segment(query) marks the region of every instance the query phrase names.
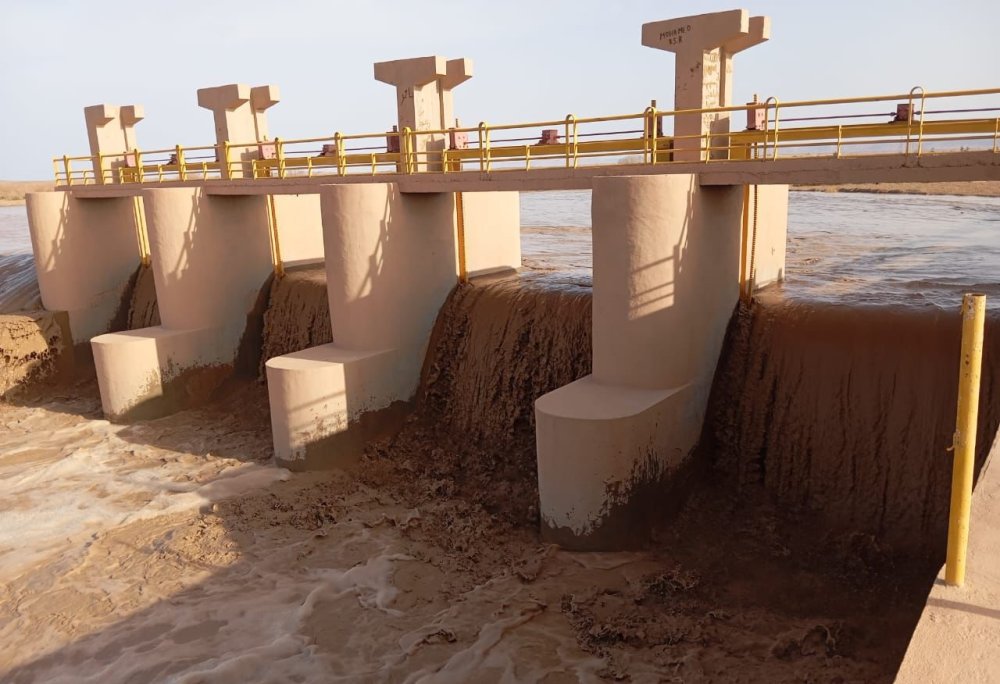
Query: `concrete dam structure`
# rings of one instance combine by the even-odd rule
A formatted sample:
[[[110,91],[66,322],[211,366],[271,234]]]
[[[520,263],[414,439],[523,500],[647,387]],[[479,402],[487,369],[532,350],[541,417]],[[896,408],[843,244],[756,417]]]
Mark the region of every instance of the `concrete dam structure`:
[[[376,63],[373,75],[396,97],[396,118],[368,133],[333,132],[307,138],[276,137],[267,116],[282,98],[275,85],[230,84],[198,90],[197,104],[212,113],[213,142],[151,149],[140,146],[144,107],[101,104],[84,109],[90,154],[53,159],[56,189],[27,196],[33,258],[0,258],[0,419],[11,512],[36,507],[50,535],[66,535],[65,512],[39,504],[35,461],[83,502],[116,497],[124,532],[82,529],[82,572],[60,560],[52,575],[73,575],[77,594],[49,578],[56,600],[37,600],[34,569],[12,578],[7,603],[36,607],[37,623],[1,621],[11,653],[22,643],[41,643],[6,674],[16,682],[117,670],[136,679],[176,676],[199,658],[183,649],[243,655],[230,636],[238,612],[308,666],[297,670],[265,647],[253,667],[310,681],[355,676],[389,680],[438,671],[462,679],[549,677],[622,679],[645,676],[690,681],[987,681],[996,670],[996,512],[1000,479],[989,469],[1000,419],[1000,319],[988,312],[972,471],[976,480],[968,582],[962,591],[935,579],[946,552],[962,317],[950,304],[974,284],[996,302],[993,274],[963,277],[956,258],[933,302],[924,279],[949,258],[889,227],[883,198],[862,209],[912,269],[900,276],[862,239],[851,254],[872,253],[849,271],[830,259],[815,268],[826,297],[796,295],[795,277],[865,233],[840,216],[825,216],[812,233],[797,232],[804,203],[795,198],[789,239],[789,184],[1000,180],[1000,88],[933,92],[917,87],[883,95],[794,102],[767,93],[734,102],[735,56],[771,39],[770,19],[735,10],[645,23],[641,45],[674,54],[674,99],[668,110],[644,102],[623,114],[464,126],[455,117],[456,88],[474,76],[471,60],[433,56]],[[521,191],[589,192],[590,226],[583,273],[535,263],[520,217]],[[120,584],[118,546],[139,558],[143,593],[164,578],[160,565],[189,565],[197,571],[109,625],[105,576]],[[39,637],[70,621],[47,605],[69,602],[98,616],[58,650]],[[55,382],[54,419],[39,412],[29,386],[49,375]],[[858,285],[858,299],[843,298],[860,274],[895,281],[902,296]],[[260,597],[287,602],[291,617],[276,620]],[[220,478],[201,486],[194,469],[214,470]],[[940,200],[953,217],[974,205]]]
[[[279,102],[278,87],[235,84],[198,90],[198,105],[212,112],[217,139],[209,145],[143,151],[136,140],[143,107],[101,105],[85,108],[90,155],[54,159],[57,190],[28,195],[28,214],[41,300],[47,310],[63,317],[63,338],[94,362],[105,416],[118,423],[156,416],[206,401],[237,370],[243,346],[256,344],[249,322],[261,318],[260,301],[286,281],[324,280],[326,310],[311,317],[318,329],[291,332],[264,357],[276,461],[291,469],[351,467],[368,441],[396,430],[418,392],[435,321],[456,284],[521,268],[518,190],[585,188],[594,196],[591,372],[537,398],[534,408],[539,516],[543,537],[571,549],[631,549],[647,541],[651,521],[679,500],[699,441],[728,322],[739,300],[784,277],[789,182],[999,179],[997,119],[986,116],[987,107],[947,107],[996,95],[1000,89],[931,93],[915,88],[904,94],[783,103],[774,97],[733,103],[734,56],[770,38],[770,20],[735,10],[645,24],[641,43],[675,54],[674,109],[661,111],[653,104],[634,114],[464,128],[454,119],[454,89],[473,75],[471,60],[424,57],[375,64],[375,78],[396,88],[397,118],[391,132],[298,139],[271,138],[266,111]],[[141,284],[145,298],[122,323],[123,293]],[[857,114],[859,106],[881,106],[877,114]]]

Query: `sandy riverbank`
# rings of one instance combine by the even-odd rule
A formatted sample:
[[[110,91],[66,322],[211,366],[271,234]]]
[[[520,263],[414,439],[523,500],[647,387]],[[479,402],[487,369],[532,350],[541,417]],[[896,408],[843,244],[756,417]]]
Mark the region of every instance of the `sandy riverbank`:
[[[52,181],[5,181],[0,181],[0,206],[10,206],[23,205],[25,201],[25,194],[31,192],[36,192],[52,190],[55,187]]]
[[[796,185],[791,187],[793,191],[869,193],[876,194],[896,194],[943,195],[993,197],[1000,197],[1000,181],[970,181],[966,182],[899,183],[881,183],[826,185]]]

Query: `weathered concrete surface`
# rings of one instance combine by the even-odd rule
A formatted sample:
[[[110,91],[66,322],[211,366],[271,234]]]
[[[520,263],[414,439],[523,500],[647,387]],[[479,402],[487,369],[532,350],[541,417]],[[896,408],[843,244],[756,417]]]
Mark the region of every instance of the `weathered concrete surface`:
[[[543,535],[568,548],[591,549],[629,548],[641,544],[651,516],[676,504],[670,485],[683,473],[700,434],[713,375],[729,318],[738,298],[743,197],[742,188],[700,188],[694,176],[606,178],[596,183],[593,200],[593,374],[538,398],[536,405],[540,510]],[[784,221],[777,241],[758,236],[765,243],[784,241]],[[778,272],[784,265],[773,261],[768,267]]]
[[[945,586],[943,566],[937,577],[896,679],[897,684],[923,684],[931,682],[991,683],[1000,681],[1000,468],[996,464],[1000,441],[995,441],[989,459],[982,470],[973,496],[967,566],[966,583],[960,588]]]
[[[75,343],[83,343],[109,330],[120,306],[122,298],[140,260],[136,237],[133,200],[128,197],[101,199],[82,199],[74,192],[41,192],[28,194],[26,199],[28,220],[42,304],[48,311],[67,311]]]

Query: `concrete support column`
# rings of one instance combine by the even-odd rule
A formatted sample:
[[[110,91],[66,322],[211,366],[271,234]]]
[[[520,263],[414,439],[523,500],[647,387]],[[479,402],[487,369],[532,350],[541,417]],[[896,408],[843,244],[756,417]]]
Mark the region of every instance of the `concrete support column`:
[[[229,156],[230,166],[223,168],[223,178],[240,178],[252,175],[251,162],[261,157],[261,147],[256,144],[269,140],[266,110],[281,100],[277,86],[267,85],[253,87],[243,84],[230,84],[222,86],[201,89],[197,91],[199,106],[213,111],[219,161],[224,162],[223,148],[232,143]]]
[[[424,57],[375,63],[374,70],[376,80],[395,86],[397,92],[398,130],[444,130],[455,126],[452,89],[472,77],[472,61],[467,59],[447,59],[437,56]],[[440,170],[440,160],[435,163],[434,154],[448,148],[448,137],[443,133],[416,135],[413,140],[417,171]]]
[[[86,107],[84,111],[96,183],[101,184],[118,182],[114,172],[126,165],[126,154],[135,150],[137,146],[134,128],[144,117],[143,107],[139,105],[121,106],[102,104]]]
[[[93,337],[109,330],[122,303],[122,298],[130,278],[141,261],[136,235],[132,198],[79,199],[67,191],[31,193],[27,195],[27,215],[41,297],[44,307],[51,311],[66,311],[75,344],[85,343]]]
[[[266,363],[276,460],[293,469],[351,466],[367,440],[396,426],[416,392],[429,338],[441,306],[458,279],[454,194],[401,194],[395,184],[326,185],[321,193],[328,294],[334,343],[271,359]],[[471,273],[483,273],[520,266],[517,193],[484,193],[466,206],[467,261]]]
[[[232,373],[247,327],[261,304],[262,289],[272,271],[265,196],[212,196],[202,188],[157,188],[144,191],[155,285],[162,324],[157,327],[98,336],[92,342],[104,412],[111,420],[122,421],[161,415],[205,400]],[[318,206],[306,204],[295,214],[296,204],[287,203],[283,212],[294,229],[282,236],[300,257],[320,257]],[[310,247],[309,234],[315,236]]]
[[[750,17],[746,10],[732,10],[648,23],[642,26],[642,45],[675,53],[674,110],[718,108],[732,106],[733,57],[736,53],[768,40],[770,36],[770,20],[766,17]],[[730,129],[730,114],[726,112],[682,115],[674,117],[673,132],[679,138],[674,141],[674,160],[703,161],[707,156],[703,149],[709,139],[712,147],[725,147]],[[711,158],[726,158],[725,149],[711,152]],[[710,133],[717,137],[707,138]]]
[[[593,374],[539,398],[536,403],[539,492],[543,535],[551,541],[575,549],[616,549],[641,545],[657,514],[680,500],[675,488],[697,442],[724,333],[739,294],[742,187],[699,187],[695,175],[596,178],[593,190]]]

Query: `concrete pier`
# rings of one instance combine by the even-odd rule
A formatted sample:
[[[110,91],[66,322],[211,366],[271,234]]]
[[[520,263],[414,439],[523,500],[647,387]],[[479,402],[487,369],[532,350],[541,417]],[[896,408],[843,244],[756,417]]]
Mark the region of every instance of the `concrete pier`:
[[[91,340],[104,412],[109,419],[120,421],[163,414],[206,399],[231,373],[247,323],[273,267],[268,235],[267,196],[235,197],[213,196],[198,188],[157,188],[143,191],[151,250],[153,271],[162,326],[104,335]],[[278,232],[281,245],[289,259],[317,259],[323,257],[317,197],[313,196],[283,196],[274,198],[277,215],[289,229]]]
[[[109,330],[122,302],[122,297],[129,280],[140,263],[140,253],[136,235],[134,200],[130,197],[98,199],[82,199],[67,191],[30,193],[27,197],[27,215],[42,303],[48,311],[66,311],[74,343],[80,345]]]
[[[456,234],[456,205],[453,193],[405,195],[393,184],[324,186],[321,196],[328,293],[334,343],[271,359],[266,363],[275,451],[278,462],[290,468],[343,467],[353,464],[366,440],[392,426],[402,416],[399,403],[409,401],[416,392],[430,334],[441,305],[458,280],[458,246]],[[466,253],[470,273],[479,274],[520,267],[518,195],[514,193],[484,193],[465,203]]]
[[[540,510],[544,537],[568,548],[606,550],[637,547],[646,539],[653,519],[679,502],[684,470],[697,443],[725,330],[739,295],[743,187],[699,187],[696,176],[677,175],[595,179],[592,209],[593,241],[593,374],[537,399],[536,414]],[[758,210],[758,249],[770,256],[757,267],[759,285],[779,278],[784,268],[785,213],[779,201],[774,212]]]

